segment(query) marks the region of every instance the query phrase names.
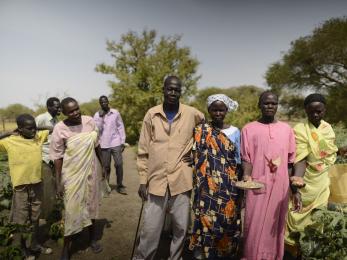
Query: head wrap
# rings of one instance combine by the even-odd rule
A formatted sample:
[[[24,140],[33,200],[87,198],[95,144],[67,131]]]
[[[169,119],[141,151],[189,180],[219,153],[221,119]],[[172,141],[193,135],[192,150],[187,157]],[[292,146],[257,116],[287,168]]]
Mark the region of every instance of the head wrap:
[[[319,102],[324,104],[325,105],[326,105],[326,101],[324,96],[318,93],[313,93],[309,95],[305,98],[304,103],[304,107],[305,107],[310,104],[314,102]]]
[[[218,101],[219,101],[223,102],[226,106],[228,110],[228,112],[235,111],[237,110],[238,106],[238,102],[233,100],[224,94],[214,94],[216,95],[212,95],[207,98],[207,107],[209,108],[213,102]]]

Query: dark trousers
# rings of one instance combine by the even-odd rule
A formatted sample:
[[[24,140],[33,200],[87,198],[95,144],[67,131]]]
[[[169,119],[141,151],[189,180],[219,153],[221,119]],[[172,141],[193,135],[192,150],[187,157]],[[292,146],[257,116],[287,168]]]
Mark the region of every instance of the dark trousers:
[[[114,161],[114,165],[117,179],[117,184],[118,186],[123,185],[123,165],[122,150],[122,146],[118,146],[110,148],[102,149],[102,155],[105,168],[107,176],[106,177],[108,182],[109,182],[111,169],[110,167],[111,163],[111,154],[112,156]]]

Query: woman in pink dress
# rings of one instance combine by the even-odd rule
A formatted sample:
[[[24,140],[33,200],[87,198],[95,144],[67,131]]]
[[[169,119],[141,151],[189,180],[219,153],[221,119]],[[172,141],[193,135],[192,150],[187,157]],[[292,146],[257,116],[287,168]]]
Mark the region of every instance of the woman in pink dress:
[[[101,245],[97,243],[95,219],[98,217],[99,207],[101,197],[99,187],[101,179],[101,150],[98,141],[98,131],[93,119],[88,116],[81,116],[78,102],[74,99],[69,97],[62,100],[61,105],[66,119],[58,123],[54,128],[50,148],[50,156],[54,161],[56,176],[57,193],[64,198],[65,215],[64,218],[64,244],[60,260],[66,260],[70,259],[70,248],[74,235],[80,232],[87,226],[89,230],[90,247],[94,253],[99,253],[102,249]]]
[[[270,91],[265,91],[260,96],[258,106],[261,111],[261,118],[244,126],[241,135],[241,151],[242,163],[244,171],[244,180],[252,180],[266,184],[264,188],[256,190],[250,190],[246,192],[246,203],[244,225],[244,259],[251,260],[282,260],[284,252],[284,236],[285,220],[288,208],[289,188],[289,177],[295,157],[295,140],[293,131],[288,124],[275,120],[278,104],[278,97]]]

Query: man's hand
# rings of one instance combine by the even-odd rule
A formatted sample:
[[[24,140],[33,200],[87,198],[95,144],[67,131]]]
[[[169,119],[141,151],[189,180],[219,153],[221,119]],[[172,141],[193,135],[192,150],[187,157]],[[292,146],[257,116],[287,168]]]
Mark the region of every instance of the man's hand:
[[[101,109],[101,110],[98,111],[100,117],[102,117],[107,113],[105,111]]]
[[[57,184],[56,190],[56,194],[58,198],[63,198],[64,194],[64,188],[62,184]]]
[[[295,192],[297,193],[292,194],[292,202],[293,206],[292,211],[296,212],[300,212],[302,209],[302,205],[301,194],[299,192]]]
[[[191,155],[191,153],[189,153],[185,154],[182,158],[182,160],[185,164],[186,162],[190,167],[193,163],[193,159]]]
[[[341,147],[338,149],[338,153],[340,156],[347,157],[347,146],[343,146],[345,147]]]
[[[244,175],[243,177],[243,181],[252,181],[252,177],[249,175]]]
[[[138,194],[143,201],[146,201],[148,197],[147,185],[145,184],[140,184],[138,191]]]
[[[104,180],[106,176],[106,172],[107,172],[105,167],[103,165],[102,167],[102,180]]]

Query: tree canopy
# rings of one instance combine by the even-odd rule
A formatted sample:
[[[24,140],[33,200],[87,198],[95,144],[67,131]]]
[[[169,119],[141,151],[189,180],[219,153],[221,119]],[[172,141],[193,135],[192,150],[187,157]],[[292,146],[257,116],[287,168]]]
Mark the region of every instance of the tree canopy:
[[[239,103],[238,110],[234,112],[228,113],[225,120],[226,123],[231,124],[239,128],[241,128],[247,123],[257,119],[261,115],[257,105],[259,96],[264,90],[260,88],[253,86],[241,86],[239,87],[222,88],[214,87],[206,88],[199,90],[194,100],[191,104],[205,114],[207,118],[209,118],[207,110],[207,97],[213,94],[224,94],[228,96]]]
[[[269,86],[274,90],[280,93],[284,89],[299,93],[303,91],[316,91],[327,95],[328,103],[328,117],[333,122],[344,121],[347,126],[347,118],[341,113],[344,109],[344,101],[347,97],[347,17],[341,18],[334,18],[326,21],[320,26],[313,30],[312,34],[299,38],[291,43],[291,47],[288,52],[284,54],[281,60],[271,65],[266,74],[266,79]],[[339,110],[340,113],[336,114]]]
[[[0,109],[0,118],[4,120],[5,119],[9,119],[13,120],[16,119],[17,116],[24,113],[33,114],[33,110],[21,104],[15,103],[17,104],[12,104],[6,107],[7,108]]]
[[[114,76],[114,80],[108,81],[113,91],[111,95],[110,103],[118,109],[123,117],[127,134],[127,141],[134,144],[138,138],[141,125],[144,115],[149,108],[158,104],[162,101],[162,90],[164,78],[169,75],[177,75],[183,82],[182,97],[186,100],[196,92],[196,85],[199,78],[197,74],[198,60],[192,56],[190,48],[178,46],[182,36],[177,35],[173,36],[163,36],[157,37],[157,32],[154,30],[144,30],[141,34],[131,31],[121,36],[119,42],[111,41],[107,41],[107,50],[115,61],[111,65],[103,63],[96,65],[95,71],[106,74],[110,74]]]

